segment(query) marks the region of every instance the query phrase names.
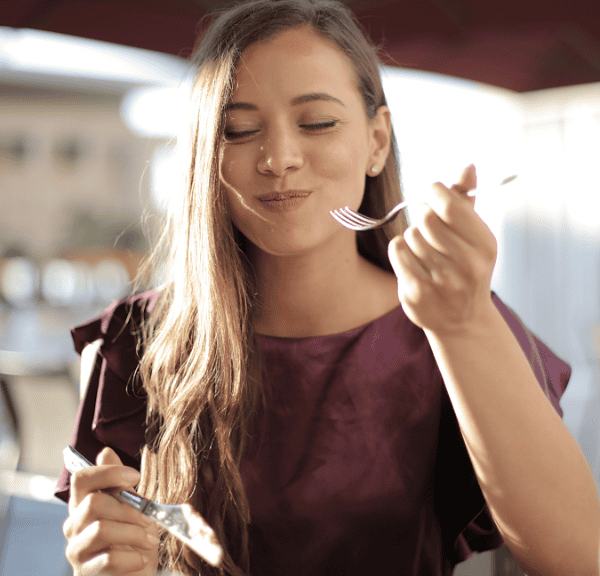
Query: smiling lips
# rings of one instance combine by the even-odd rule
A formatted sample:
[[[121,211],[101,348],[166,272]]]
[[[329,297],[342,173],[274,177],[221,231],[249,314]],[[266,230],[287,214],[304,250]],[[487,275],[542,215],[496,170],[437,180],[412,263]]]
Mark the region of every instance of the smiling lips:
[[[303,201],[312,193],[312,191],[302,190],[289,190],[282,192],[274,192],[261,195],[256,197],[264,206],[270,210],[277,212],[288,212],[298,208]]]

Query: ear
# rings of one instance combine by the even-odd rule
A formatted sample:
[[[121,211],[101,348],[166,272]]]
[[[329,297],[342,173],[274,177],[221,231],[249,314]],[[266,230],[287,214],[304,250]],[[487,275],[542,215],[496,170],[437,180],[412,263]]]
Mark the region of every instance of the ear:
[[[369,159],[365,170],[367,175],[372,176],[377,176],[383,169],[390,151],[392,130],[391,115],[387,106],[380,106],[377,111],[375,117],[370,120],[369,127],[369,135],[371,143],[371,147]],[[373,170],[374,166],[377,169]]]

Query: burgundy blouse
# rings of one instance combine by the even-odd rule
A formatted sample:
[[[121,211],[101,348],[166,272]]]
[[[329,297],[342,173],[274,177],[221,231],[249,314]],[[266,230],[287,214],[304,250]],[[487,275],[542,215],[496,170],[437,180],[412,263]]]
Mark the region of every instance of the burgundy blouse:
[[[340,334],[301,338],[258,337],[264,364],[263,379],[270,392],[264,445],[242,462],[241,472],[251,507],[251,559],[253,576],[409,575],[450,576],[455,565],[469,557],[472,551],[484,551],[504,544],[482,495],[441,376],[424,331],[412,324],[400,306],[367,325]],[[115,303],[97,318],[71,330],[78,354],[86,344],[101,338],[102,343],[89,386],[80,407],[71,444],[92,461],[104,445],[112,446],[126,464],[140,469],[140,449],[145,443],[145,393],[134,374],[140,353],[136,348],[139,327],[156,300],[157,292],[149,292]],[[517,316],[492,293],[493,300],[516,336],[550,402],[562,417],[558,402],[567,385],[571,369],[523,326]],[[55,495],[68,501],[69,473],[64,469]]]

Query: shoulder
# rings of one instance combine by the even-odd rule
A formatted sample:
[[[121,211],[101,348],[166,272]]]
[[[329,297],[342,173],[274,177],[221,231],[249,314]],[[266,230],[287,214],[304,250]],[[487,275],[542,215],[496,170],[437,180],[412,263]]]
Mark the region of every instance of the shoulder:
[[[117,336],[120,329],[126,324],[141,325],[152,310],[160,294],[157,290],[151,290],[116,301],[94,318],[73,328],[76,351],[81,354],[81,350],[86,343],[86,338],[89,333],[95,332],[104,338],[108,336]]]
[[[160,292],[153,290],[127,297],[114,303],[94,318],[71,329],[72,336],[76,352],[81,355],[85,347],[92,344],[92,351],[99,354],[105,359],[110,369],[124,381],[128,381],[138,364],[142,351],[142,328],[158,299]]]
[[[146,395],[137,373],[137,369],[142,352],[141,329],[161,293],[154,290],[130,296],[114,303],[94,318],[85,323],[74,327],[71,331],[76,351],[80,354],[85,350],[87,367],[82,365],[85,382],[74,431],[70,444],[92,461],[104,446],[111,446],[125,464],[139,469],[141,447],[145,444],[146,416]],[[69,495],[69,473],[63,469],[56,492],[58,497],[67,502]]]
[[[115,302],[104,311],[101,316],[123,321],[123,323],[130,319],[141,320],[151,312],[160,294],[159,290],[151,290],[130,296]]]

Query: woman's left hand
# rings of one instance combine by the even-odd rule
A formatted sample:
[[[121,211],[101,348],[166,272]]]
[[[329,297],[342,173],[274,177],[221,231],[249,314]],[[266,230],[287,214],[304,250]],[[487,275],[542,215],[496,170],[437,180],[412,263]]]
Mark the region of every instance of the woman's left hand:
[[[497,254],[497,244],[493,233],[474,210],[474,199],[465,194],[476,187],[475,166],[471,165],[464,170],[459,182],[450,189],[440,183],[434,184],[430,193],[425,200],[426,205],[420,221],[392,240],[388,248],[389,258],[398,279],[398,295],[404,310],[412,322],[424,329],[441,335],[461,332],[481,319],[491,304],[490,285]]]

